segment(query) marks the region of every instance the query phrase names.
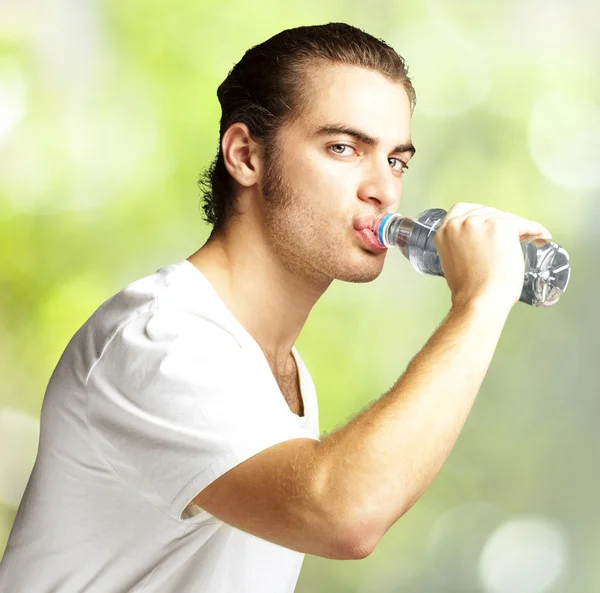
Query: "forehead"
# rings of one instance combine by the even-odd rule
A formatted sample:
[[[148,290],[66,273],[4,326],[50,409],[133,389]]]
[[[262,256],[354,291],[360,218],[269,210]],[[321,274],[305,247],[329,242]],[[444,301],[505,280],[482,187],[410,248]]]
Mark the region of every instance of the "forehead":
[[[302,115],[296,123],[302,128],[305,135],[310,136],[313,131],[324,125],[339,121],[357,128],[373,136],[381,138],[383,142],[396,143],[410,139],[410,123],[411,115],[409,98],[401,82],[392,82],[382,74],[358,66],[336,65],[312,67],[306,71],[308,87],[309,101]]]

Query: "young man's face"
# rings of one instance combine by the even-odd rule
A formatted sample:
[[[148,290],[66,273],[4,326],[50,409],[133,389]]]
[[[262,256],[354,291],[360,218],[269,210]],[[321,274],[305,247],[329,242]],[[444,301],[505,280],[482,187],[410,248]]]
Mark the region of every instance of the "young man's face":
[[[265,177],[262,189],[266,199],[264,205],[265,235],[275,251],[291,269],[317,280],[339,279],[351,282],[369,282],[381,273],[386,251],[375,250],[359,229],[371,223],[373,217],[397,210],[401,198],[404,170],[413,152],[410,137],[410,102],[402,84],[391,82],[380,73],[353,66],[335,65],[311,69],[307,75],[311,81],[313,97],[310,106],[301,117],[281,130],[279,136],[279,154],[265,163]]]

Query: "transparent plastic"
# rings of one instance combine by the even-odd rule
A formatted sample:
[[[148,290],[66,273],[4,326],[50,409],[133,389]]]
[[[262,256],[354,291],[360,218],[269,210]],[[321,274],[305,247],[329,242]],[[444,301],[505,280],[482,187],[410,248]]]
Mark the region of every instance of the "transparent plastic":
[[[387,247],[397,247],[420,274],[443,276],[443,270],[434,240],[435,233],[446,213],[444,209],[435,208],[426,210],[415,217],[403,216],[399,214],[388,214],[377,218],[373,228],[381,243]],[[570,276],[569,256],[565,249],[551,241],[539,239],[532,241],[521,241],[525,264],[525,272],[523,288],[519,301],[537,307],[546,307],[555,304],[566,290]]]

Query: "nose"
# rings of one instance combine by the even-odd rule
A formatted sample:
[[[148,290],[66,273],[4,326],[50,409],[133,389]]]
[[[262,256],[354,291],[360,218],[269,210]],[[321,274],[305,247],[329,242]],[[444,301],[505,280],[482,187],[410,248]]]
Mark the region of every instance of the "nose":
[[[397,204],[401,198],[402,188],[402,180],[392,170],[386,158],[384,158],[382,164],[382,160],[378,159],[377,163],[371,163],[365,173],[358,190],[358,197],[362,200],[368,202],[374,202],[379,209],[388,209]]]

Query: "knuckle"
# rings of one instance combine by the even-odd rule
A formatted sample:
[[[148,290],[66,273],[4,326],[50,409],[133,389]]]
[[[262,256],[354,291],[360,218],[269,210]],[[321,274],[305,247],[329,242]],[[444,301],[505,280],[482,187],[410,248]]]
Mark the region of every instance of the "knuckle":
[[[457,230],[461,225],[461,221],[459,217],[454,217],[447,220],[446,225],[445,225],[447,229]]]

